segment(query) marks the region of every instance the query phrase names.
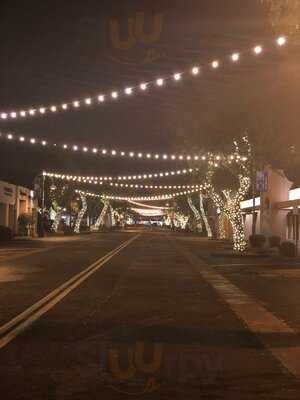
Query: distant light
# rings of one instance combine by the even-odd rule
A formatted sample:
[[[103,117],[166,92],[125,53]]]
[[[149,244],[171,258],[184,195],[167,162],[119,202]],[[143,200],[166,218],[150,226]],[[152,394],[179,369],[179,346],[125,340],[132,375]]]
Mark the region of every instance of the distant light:
[[[237,62],[238,61],[240,57],[239,53],[233,53],[231,57],[233,62]]]
[[[112,98],[116,99],[118,96],[118,94],[115,90],[114,93],[113,91],[111,95],[112,97]]]
[[[282,36],[277,39],[277,43],[279,46],[283,46],[285,45],[287,41],[286,37]]]
[[[35,144],[36,142],[37,141],[33,138],[31,138],[30,141],[30,143]]]
[[[63,104],[62,107],[65,111],[68,107],[67,104]]]
[[[93,148],[92,151],[93,153],[97,153],[98,151],[98,149],[97,148]]]
[[[43,146],[46,146],[47,144],[47,142],[43,140],[42,142],[41,142]]]
[[[129,95],[132,94],[132,88],[129,87],[125,89],[125,94]]]
[[[130,157],[134,157],[134,153],[132,152],[130,152],[129,155]]]
[[[200,70],[199,67],[196,66],[192,68],[192,74],[194,75],[198,75]]]
[[[102,152],[102,154],[106,154],[107,152],[107,150],[103,149]]]
[[[85,146],[83,149],[84,152],[87,152],[88,150],[87,146],[86,148]]]
[[[41,107],[39,110],[40,113],[43,114],[45,113],[45,108]]]
[[[104,102],[104,95],[99,95],[98,98],[99,103],[100,102]]]
[[[2,113],[1,116],[2,119],[6,119],[7,118],[7,114],[6,113]]]
[[[145,90],[147,89],[147,84],[145,83],[141,83],[140,85],[140,89],[144,91]]]
[[[212,67],[215,69],[219,67],[219,61],[216,60],[212,62]]]
[[[158,86],[162,86],[164,82],[164,80],[160,78],[159,79],[158,78],[156,82]]]
[[[16,112],[13,112],[10,114],[12,118],[16,118],[17,115]]]
[[[8,134],[7,137],[10,141],[11,140],[13,139],[13,135],[12,134]]]
[[[114,150],[112,150],[111,153],[113,156],[116,155],[116,151]]]
[[[22,136],[18,139],[22,142],[26,141],[24,140],[26,139]]]
[[[79,106],[79,101],[74,101],[73,104],[74,107],[78,108]]]
[[[86,104],[89,105],[91,104],[91,98],[86,98],[85,101]]]
[[[256,46],[254,49],[255,54],[261,54],[263,49],[262,50],[262,46]]]
[[[68,147],[67,143],[66,145],[65,143],[63,146],[64,149],[67,149]]]
[[[74,145],[76,146],[73,146],[73,150],[76,151],[78,150],[78,146]]]
[[[26,111],[21,111],[20,113],[21,117],[25,117],[26,115]]]
[[[174,80],[178,81],[179,80],[181,79],[181,74],[180,73],[176,73],[175,75],[174,73]]]
[[[56,112],[57,111],[57,107],[55,106],[51,106],[51,110],[52,112]]]

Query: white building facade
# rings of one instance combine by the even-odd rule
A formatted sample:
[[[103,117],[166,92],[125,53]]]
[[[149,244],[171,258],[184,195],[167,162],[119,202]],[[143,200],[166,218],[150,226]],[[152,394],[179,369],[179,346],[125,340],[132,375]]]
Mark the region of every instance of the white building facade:
[[[282,170],[276,170],[268,167],[266,168],[267,178],[267,184],[266,191],[262,192],[260,196],[255,199],[255,215],[253,212],[253,199],[241,202],[241,206],[244,217],[244,225],[246,236],[248,237],[252,234],[253,214],[255,219],[255,233],[262,234],[267,237],[272,236],[278,236],[283,240],[296,240],[300,236],[299,227],[300,195],[300,188],[292,188],[293,182],[289,181]]]
[[[29,214],[35,218],[37,211],[37,204],[34,198],[34,192],[29,189],[24,187],[11,184],[4,181],[0,181],[0,225],[2,226],[9,227],[16,235],[18,232],[18,219],[21,214]],[[35,227],[33,227],[33,231],[31,233],[33,236],[35,233]]]

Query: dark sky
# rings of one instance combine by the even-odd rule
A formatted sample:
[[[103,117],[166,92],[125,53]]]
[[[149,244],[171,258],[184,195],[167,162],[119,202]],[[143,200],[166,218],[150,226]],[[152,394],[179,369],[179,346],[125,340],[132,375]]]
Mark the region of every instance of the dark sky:
[[[2,1],[0,30],[1,38],[1,75],[0,110],[5,111],[38,105],[59,104],[66,101],[117,89],[185,68],[195,62],[202,64],[235,51],[247,49],[259,42],[270,43],[274,33],[260,0],[157,0],[39,1]],[[167,151],[200,148],[226,149],[235,137],[240,136],[246,129],[269,160],[279,163],[286,157],[285,149],[292,145],[300,145],[299,132],[300,76],[299,47],[292,43],[287,50],[271,51],[259,60],[246,54],[240,65],[227,65],[218,72],[205,71],[197,83],[191,80],[160,90],[152,90],[145,94],[88,109],[11,122],[0,121],[2,131],[12,131],[19,134],[40,136],[49,140],[148,151]],[[108,173],[129,173],[150,170],[168,169],[169,164],[116,161],[107,161],[89,156],[75,156],[0,142],[0,176],[5,179],[27,183],[44,168],[82,174],[101,175]],[[128,50],[120,49],[112,37],[109,27],[112,20],[117,19],[122,38],[126,38],[129,17],[135,20],[137,12],[143,12],[146,20],[145,30],[151,30],[154,15],[162,14],[163,21],[161,36],[153,43],[146,43],[138,39]]]

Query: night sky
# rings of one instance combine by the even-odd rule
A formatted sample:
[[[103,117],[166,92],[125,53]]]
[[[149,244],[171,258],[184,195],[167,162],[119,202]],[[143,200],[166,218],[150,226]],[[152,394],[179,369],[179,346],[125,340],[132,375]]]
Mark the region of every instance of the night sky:
[[[289,146],[299,147],[300,61],[299,44],[292,42],[287,49],[276,50],[271,41],[276,36],[268,18],[267,11],[258,0],[187,0],[145,1],[141,0],[61,1],[24,2],[8,0],[1,3],[1,78],[0,111],[12,111],[39,105],[59,104],[113,90],[117,90],[188,67],[194,63],[203,64],[236,51],[248,49],[261,42],[269,45],[270,51],[259,59],[246,53],[238,66],[227,61],[218,72],[204,70],[201,78],[185,80],[162,89],[151,89],[147,93],[89,108],[46,116],[10,122],[1,120],[1,131],[40,137],[53,141],[74,143],[129,150],[166,152],[199,149],[229,150],[233,138],[242,136],[246,129],[256,145],[256,150],[260,157],[279,166],[286,166]],[[79,156],[0,141],[0,177],[5,180],[29,185],[42,168],[76,174],[98,175],[135,173],[168,169],[173,165],[166,162],[145,162],[104,159],[87,155]],[[146,43],[139,38],[126,50],[118,48],[110,31],[110,22],[116,19],[123,39],[127,36],[128,17],[135,19],[138,12],[143,12],[146,20],[145,32],[151,30],[154,15],[162,14],[162,32],[154,43]]]

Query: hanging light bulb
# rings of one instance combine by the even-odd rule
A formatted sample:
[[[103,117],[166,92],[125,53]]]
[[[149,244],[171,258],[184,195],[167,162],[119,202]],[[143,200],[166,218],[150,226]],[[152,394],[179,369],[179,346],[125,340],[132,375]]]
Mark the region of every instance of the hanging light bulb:
[[[239,53],[233,53],[231,57],[233,62],[237,62],[238,61],[240,57]]]
[[[254,48],[254,53],[257,55],[261,54],[263,49],[262,50],[262,46],[259,45]]]
[[[282,36],[277,39],[277,44],[281,47],[285,45],[287,41],[286,37]]]

